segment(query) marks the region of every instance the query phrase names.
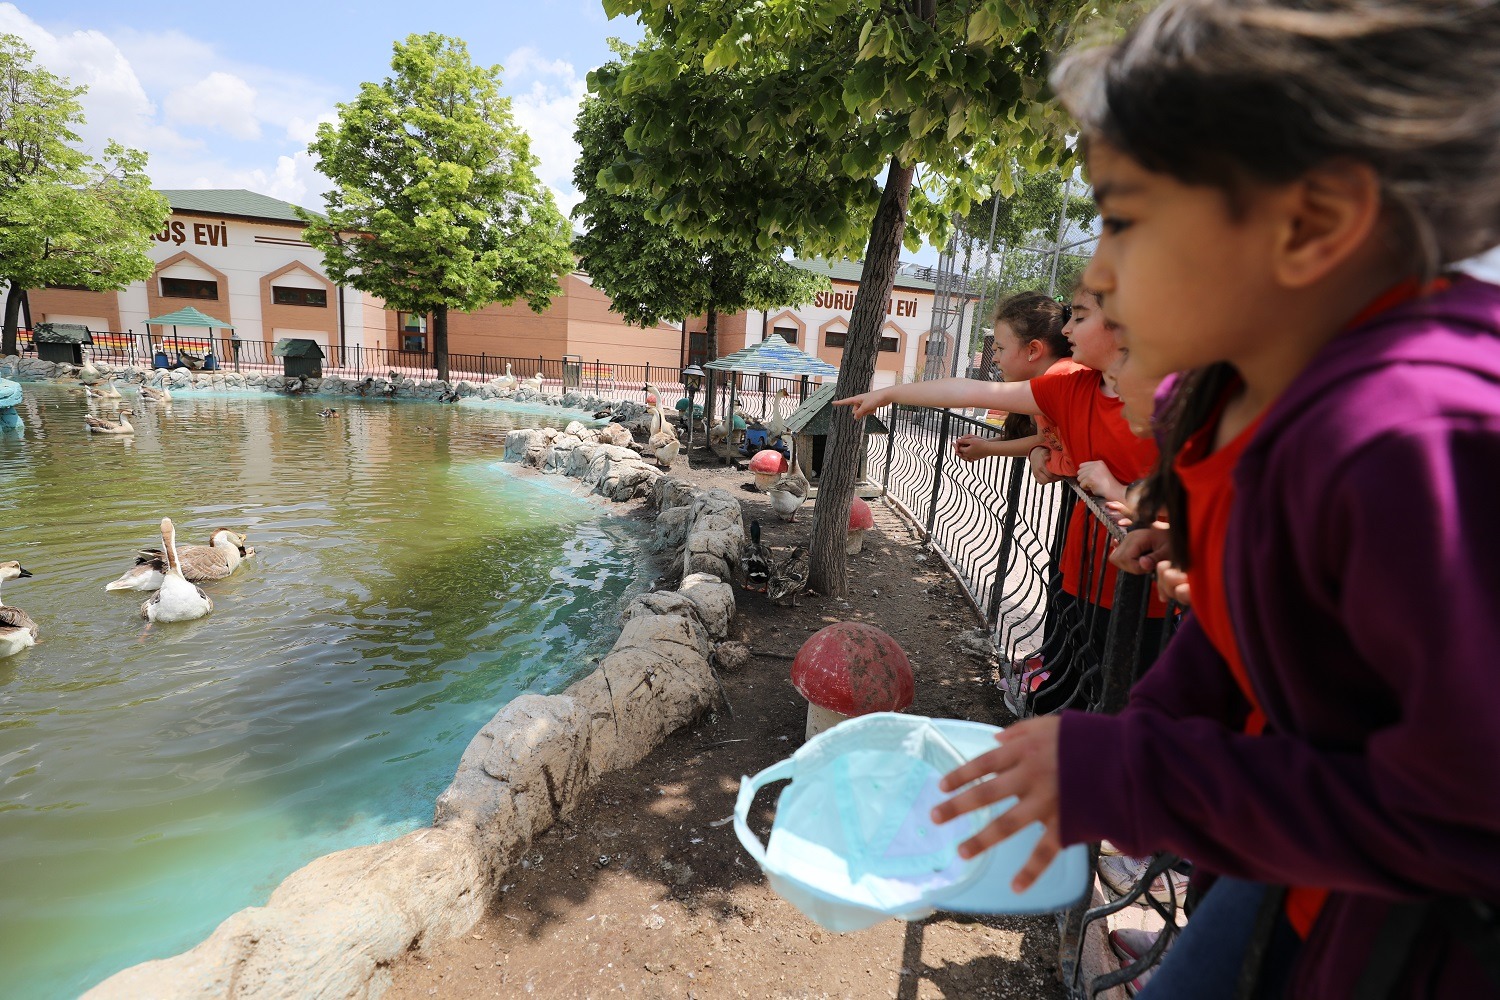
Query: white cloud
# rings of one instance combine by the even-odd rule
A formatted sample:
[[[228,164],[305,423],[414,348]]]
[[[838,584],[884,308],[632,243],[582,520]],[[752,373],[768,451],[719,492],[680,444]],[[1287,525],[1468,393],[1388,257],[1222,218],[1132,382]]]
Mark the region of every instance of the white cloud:
[[[168,119],[175,125],[195,125],[224,132],[238,139],[251,140],[261,137],[261,129],[255,113],[256,90],[240,77],[221,71],[215,71],[198,81],[179,87],[168,94],[163,104]]]
[[[543,182],[550,186],[561,211],[566,215],[582,199],[572,186],[572,171],[581,150],[573,137],[576,117],[586,89],[586,82],[567,61],[544,59],[536,50],[528,47],[512,52],[505,63],[507,88],[512,96],[512,109],[516,122],[530,136],[532,152],[539,158],[538,173]]]
[[[0,3],[0,32],[16,34],[35,50],[38,64],[88,90],[81,100],[87,123],[78,130],[85,149],[98,154],[110,139],[147,151],[153,184],[161,188],[244,188],[316,208],[328,181],[316,172],[305,148],[320,120],[332,120],[337,91],[325,83],[230,58],[211,45],[178,31],[152,32],[124,29],[105,33],[97,30],[53,31],[20,11],[14,3]]]

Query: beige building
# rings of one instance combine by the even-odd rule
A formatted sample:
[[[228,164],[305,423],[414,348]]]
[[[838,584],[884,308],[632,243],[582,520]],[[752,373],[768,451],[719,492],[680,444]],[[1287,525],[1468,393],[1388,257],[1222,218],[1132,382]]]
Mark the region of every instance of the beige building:
[[[331,356],[338,347],[382,349],[380,363],[400,367],[407,356],[416,365],[430,348],[431,317],[387,308],[380,298],[335,284],[324,272],[322,254],[302,239],[302,225],[292,204],[244,190],[167,190],[171,216],[153,240],[154,275],[115,293],[53,287],[29,291],[30,322],[82,323],[95,332],[95,342],[120,345],[150,340],[153,349],[166,331],[146,328],[146,319],[191,306],[234,327],[233,340],[268,345],[289,337],[313,339]],[[561,278],[561,291],[540,315],[522,301],[449,316],[449,348],[456,370],[464,369],[462,355],[511,360],[555,360],[571,354],[607,373],[610,365],[649,365],[674,369],[706,361],[705,319],[692,317],[684,326],[665,322],[642,330],[610,311],[610,298],[578,270]],[[795,262],[830,279],[831,287],[805,305],[719,316],[718,351],[720,357],[775,334],[837,367],[862,269],[858,262]],[[925,363],[933,314],[934,284],[927,270],[903,267],[887,305],[875,385],[913,379]],[[192,334],[181,333],[182,346],[194,347]],[[515,370],[524,377],[529,369],[523,362]]]
[[[430,349],[430,317],[388,309],[378,297],[334,284],[324,272],[322,254],[302,239],[302,224],[290,203],[242,190],[171,190],[161,192],[171,204],[171,216],[153,240],[154,275],[115,293],[55,287],[28,291],[30,323],[69,322],[119,336],[95,337],[105,343],[147,334],[146,319],[191,306],[234,327],[234,340],[272,344],[287,336],[313,339],[325,348],[379,348],[416,357]],[[570,354],[607,364],[647,364],[677,368],[684,350],[681,326],[666,323],[642,330],[609,311],[610,299],[576,271],[561,278],[561,292],[540,315],[521,302],[448,317],[451,354],[554,359]],[[165,331],[151,329],[151,339],[156,342]]]

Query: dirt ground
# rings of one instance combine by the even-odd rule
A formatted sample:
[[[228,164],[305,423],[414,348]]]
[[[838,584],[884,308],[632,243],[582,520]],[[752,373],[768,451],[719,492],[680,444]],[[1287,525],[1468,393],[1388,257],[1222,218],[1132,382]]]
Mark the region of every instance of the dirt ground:
[[[763,595],[739,590],[731,637],[746,642],[756,654],[749,665],[723,677],[732,713],[718,712],[675,734],[638,767],[602,779],[591,807],[542,836],[510,876],[486,918],[466,938],[414,955],[395,967],[391,998],[541,997],[754,998],[769,997],[1062,998],[1055,972],[1057,932],[1053,918],[971,918],[943,913],[910,926],[895,919],[850,935],[824,931],[775,894],[738,842],[730,819],[740,779],[790,755],[802,743],[807,705],[788,680],[792,657],[806,637],[833,621],[858,620],[881,626],[903,644],[917,675],[915,713],[1003,724],[1009,720],[991,680],[993,667],[964,653],[958,640],[980,622],[936,554],[925,553],[898,515],[876,502],[875,523],[862,554],[850,558],[851,591],[847,601],[803,594],[794,609],[772,605]],[[764,495],[740,489],[750,474],[711,465],[695,453],[691,471],[680,459],[674,474],[734,492],[743,502],[746,521],[760,519],[767,543],[780,549],[809,540],[811,503],[790,524],[777,520]],[[764,837],[774,814],[771,794],[760,795],[751,826]]]

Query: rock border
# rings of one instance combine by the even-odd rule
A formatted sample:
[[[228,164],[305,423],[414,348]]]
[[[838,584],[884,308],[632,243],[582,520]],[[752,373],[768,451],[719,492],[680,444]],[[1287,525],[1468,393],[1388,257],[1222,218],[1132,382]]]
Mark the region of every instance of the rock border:
[[[562,433],[519,429],[507,435],[506,456],[591,481],[605,495],[651,496],[659,510],[655,545],[682,549],[680,590],[641,594],[622,613],[623,632],[596,669],[557,695],[521,695],[502,708],[468,744],[452,782],[437,800],[433,825],[388,842],[340,851],[315,860],[287,877],[264,905],[231,914],[207,939],[184,954],[123,969],[83,995],[88,1000],[219,998],[245,1000],[294,997],[375,999],[391,985],[391,966],[404,955],[464,934],[479,921],[510,868],[521,860],[537,836],[583,807],[601,775],[637,764],[671,733],[709,710],[721,695],[710,661],[714,639],[724,637],[735,610],[730,576],[737,564],[744,531],[739,501],[723,489],[701,491],[649,468],[632,451],[599,441],[600,433],[575,423]]]

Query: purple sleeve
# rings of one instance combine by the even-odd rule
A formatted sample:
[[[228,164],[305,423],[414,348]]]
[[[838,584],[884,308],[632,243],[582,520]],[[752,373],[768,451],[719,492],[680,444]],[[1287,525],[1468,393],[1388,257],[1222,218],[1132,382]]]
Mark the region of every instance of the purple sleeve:
[[[1500,466],[1500,427],[1455,427],[1453,419],[1436,419],[1381,438],[1337,470],[1310,511],[1300,565],[1307,578],[1293,583],[1308,594],[1330,591],[1337,596],[1330,609],[1367,687],[1390,690],[1383,704],[1345,703],[1338,717],[1362,719],[1339,750],[1320,749],[1292,735],[1243,736],[1208,718],[1174,718],[1153,698],[1117,717],[1066,715],[1061,730],[1062,832],[1067,843],[1106,836],[1130,851],[1170,850],[1193,859],[1211,871],[1256,880],[1400,897],[1435,891],[1492,897],[1500,888],[1500,681],[1500,519],[1493,506]],[[1316,650],[1327,638],[1310,635],[1282,668],[1318,671]]]

